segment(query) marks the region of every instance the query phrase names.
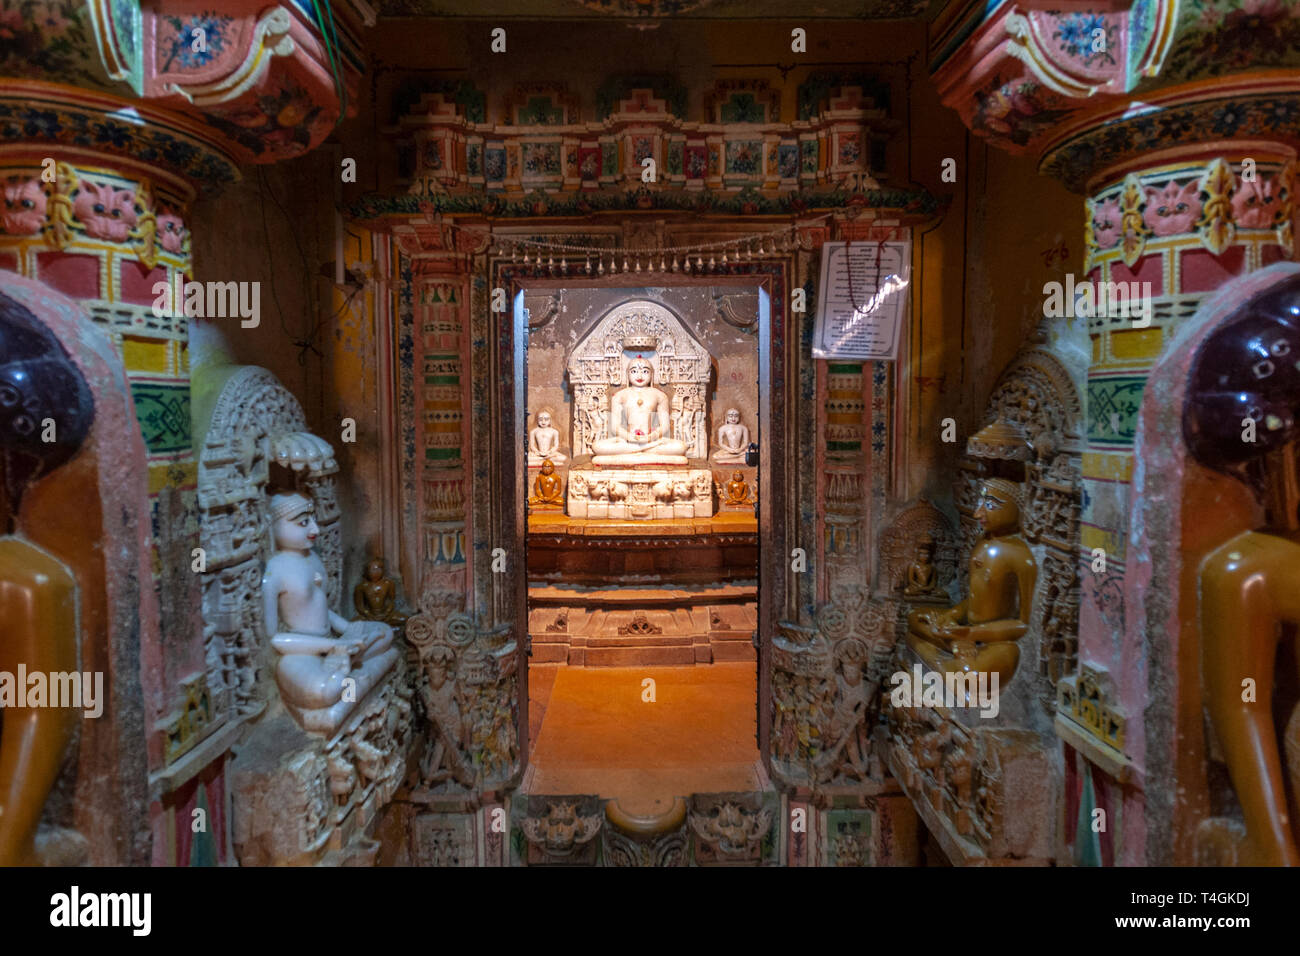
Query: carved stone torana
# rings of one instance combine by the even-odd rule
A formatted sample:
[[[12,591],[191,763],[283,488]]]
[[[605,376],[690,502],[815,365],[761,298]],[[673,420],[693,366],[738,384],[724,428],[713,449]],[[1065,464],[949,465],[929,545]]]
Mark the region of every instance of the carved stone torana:
[[[881,592],[894,593],[905,588],[908,569],[916,559],[916,544],[926,535],[934,541],[933,562],[936,574],[935,593],[946,593],[947,587],[956,577],[959,560],[959,546],[958,535],[945,515],[925,499],[919,501],[903,510],[883,532],[880,543],[880,575],[878,587]]]
[[[612,390],[625,384],[625,354],[644,354],[653,368],[653,385],[670,387],[668,394],[672,404],[672,437],[686,444],[686,458],[707,458],[709,438],[705,397],[711,371],[710,356],[671,311],[656,303],[640,300],[622,304],[609,312],[574,349],[568,360],[569,380],[574,392],[574,425],[571,431],[574,456],[592,454],[595,441],[611,436],[607,415]]]
[[[519,824],[527,844],[527,865],[594,865],[599,844],[594,840],[600,833],[605,819],[600,797],[584,795],[567,797],[531,796],[527,798],[527,814]]]
[[[485,629],[470,616],[460,612],[464,597],[457,593],[428,594],[425,610],[407,620],[406,639],[414,649],[420,672],[415,683],[425,719],[429,725],[419,772],[425,790],[435,792],[491,789],[512,779],[519,768],[516,704],[516,643],[506,625]]]
[[[764,855],[764,844],[772,830],[775,812],[765,805],[761,793],[725,793],[721,794],[693,794],[689,800],[688,821],[694,835],[695,861],[701,865],[760,865]]]
[[[332,455],[312,457],[291,455],[292,436],[307,432],[301,405],[267,369],[247,365],[231,373],[217,399],[198,462],[198,492],[200,535],[206,566],[202,579],[206,671],[216,720],[255,713],[264,705],[256,688],[258,666],[269,663],[261,632],[261,569],[272,554],[265,497],[273,463],[282,467],[277,480],[288,480],[313,499],[320,533],[314,545],[328,572],[325,587],[331,609],[337,610],[342,586],[342,553],[338,510],[333,476],[338,469]],[[277,461],[277,449],[285,454]]]
[[[1112,679],[1104,670],[1083,664],[1078,674],[1062,679],[1058,684],[1058,718],[1065,718],[1082,728],[1100,743],[1122,754],[1125,742],[1126,716],[1117,703]]]

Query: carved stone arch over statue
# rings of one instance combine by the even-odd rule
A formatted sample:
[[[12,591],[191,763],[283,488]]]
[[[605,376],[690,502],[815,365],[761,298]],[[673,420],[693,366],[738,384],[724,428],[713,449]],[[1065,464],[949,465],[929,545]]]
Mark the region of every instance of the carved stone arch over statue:
[[[327,571],[326,589],[331,609],[338,611],[342,585],[342,554],[335,477],[337,466],[329,445],[308,433],[300,403],[269,370],[255,366],[220,366],[201,370],[218,392],[198,458],[198,492],[200,537],[206,567],[202,577],[205,665],[214,713],[226,717],[250,716],[262,711],[270,691],[256,689],[259,665],[270,667],[272,659],[262,631],[261,578],[265,564],[272,554],[267,492],[269,484],[289,484],[313,498],[320,532],[315,545]]]
[[[1018,353],[1001,374],[987,404],[983,424],[1005,422],[1020,427],[1030,447],[1023,488],[1022,533],[1039,558],[1039,572],[1029,633],[1022,641],[1022,648],[1038,647],[1037,685],[1043,707],[1054,710],[1057,681],[1075,672],[1077,660],[1079,592],[1078,570],[1079,522],[1082,507],[1081,484],[1081,456],[1083,445],[1083,404],[1074,378],[1058,357],[1040,346],[1031,346]],[[962,524],[963,549],[967,554],[980,533],[973,517],[984,465],[971,448],[961,461],[955,497]],[[958,565],[964,591],[966,566]]]
[[[659,303],[637,298],[614,307],[580,340],[568,358],[568,372],[574,396],[574,423],[571,431],[574,457],[591,454],[594,442],[607,436],[610,391],[626,385],[629,352],[647,356],[654,373],[654,385],[666,387],[672,405],[673,437],[684,442],[688,459],[708,457],[707,389],[711,372],[711,356],[675,314]]]

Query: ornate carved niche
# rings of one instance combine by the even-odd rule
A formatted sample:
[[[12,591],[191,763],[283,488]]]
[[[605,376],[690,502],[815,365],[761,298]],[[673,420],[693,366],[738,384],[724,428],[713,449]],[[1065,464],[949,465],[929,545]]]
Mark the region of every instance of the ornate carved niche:
[[[267,693],[257,691],[257,668],[270,662],[262,631],[261,578],[266,560],[272,556],[267,488],[272,481],[297,488],[313,498],[320,532],[315,546],[328,572],[326,588],[331,608],[337,612],[342,589],[342,553],[335,481],[337,466],[331,454],[295,460],[293,436],[307,431],[300,403],[266,368],[243,365],[230,374],[218,395],[199,457],[197,488],[201,545],[205,553],[206,569],[202,575],[205,669],[213,711],[221,717],[251,716],[264,709]]]
[[[1037,646],[1038,695],[1047,712],[1054,711],[1058,680],[1076,671],[1079,595],[1077,562],[1081,501],[1082,401],[1071,375],[1058,358],[1039,346],[1023,349],[1003,371],[990,397],[982,424],[1004,421],[1020,425],[1032,450],[1025,467],[1024,508],[1021,520],[1022,534],[1034,550],[1040,566],[1029,633],[1020,643],[1025,655]],[[986,466],[969,454],[961,459],[954,497],[961,523],[961,556],[957,569],[960,586],[965,591],[967,570],[964,558],[978,538],[979,528],[973,518],[978,490]]]
[[[925,499],[921,499],[900,512],[882,533],[879,548],[880,560],[877,584],[877,591],[892,595],[900,594],[906,586],[908,570],[917,559],[917,542],[927,537],[934,543],[933,562],[935,573],[934,586],[930,594],[934,596],[947,597],[948,586],[958,577],[958,566],[964,556],[958,534],[947,517],[937,508]]]
[[[639,352],[648,358],[654,373],[653,384],[665,390],[672,405],[673,437],[686,443],[688,458],[707,458],[709,439],[707,389],[711,373],[710,355],[671,311],[659,304],[640,299],[621,304],[607,313],[573,350],[567,364],[573,394],[574,419],[571,435],[574,457],[591,454],[593,442],[608,435],[609,398],[613,390],[626,385],[626,354]]]

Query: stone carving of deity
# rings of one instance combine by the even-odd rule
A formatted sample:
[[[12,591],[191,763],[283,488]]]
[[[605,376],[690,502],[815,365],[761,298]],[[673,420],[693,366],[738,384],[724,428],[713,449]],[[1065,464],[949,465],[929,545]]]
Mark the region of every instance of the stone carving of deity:
[[[610,400],[608,425],[609,435],[593,442],[593,465],[687,464],[685,443],[668,435],[671,424],[671,407],[667,394],[651,385],[653,367],[646,358],[638,356],[629,363],[627,374],[628,385],[614,393]]]
[[[718,450],[713,453],[712,460],[717,463],[745,463],[746,454],[750,441],[750,430],[741,423],[740,411],[732,407],[726,412],[725,421],[718,429]]]
[[[312,499],[296,491],[272,496],[270,511],[276,553],[267,563],[262,581],[264,626],[279,657],[275,677],[284,706],[306,731],[331,735],[365,696],[397,662],[398,650],[393,647],[393,630],[388,624],[377,621],[349,622],[330,610],[325,590],[326,568],[313,546],[319,532]]]
[[[537,413],[535,427],[529,432],[528,462],[530,466],[540,465],[548,459],[555,464],[563,466],[568,458],[560,451],[559,445],[560,437],[559,432],[553,425],[549,411],[544,410]]]

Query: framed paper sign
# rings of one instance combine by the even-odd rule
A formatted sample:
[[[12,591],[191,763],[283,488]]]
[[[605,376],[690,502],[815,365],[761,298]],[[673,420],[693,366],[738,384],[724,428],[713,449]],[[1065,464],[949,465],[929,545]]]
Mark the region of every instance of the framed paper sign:
[[[813,356],[817,358],[841,358],[871,360],[896,360],[903,326],[910,273],[911,238],[899,241],[827,242],[822,247],[822,264],[813,342]]]

